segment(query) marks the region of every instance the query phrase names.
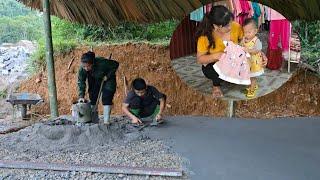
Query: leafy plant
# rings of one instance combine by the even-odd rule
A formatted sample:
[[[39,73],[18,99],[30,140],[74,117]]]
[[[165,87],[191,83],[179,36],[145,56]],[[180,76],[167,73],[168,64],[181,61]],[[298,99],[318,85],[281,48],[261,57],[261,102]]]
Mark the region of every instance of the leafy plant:
[[[29,15],[31,14],[35,14],[35,12],[30,10],[31,9],[27,8],[23,5],[15,0],[1,0],[0,3],[0,17],[4,17],[4,16],[8,17],[23,16]]]
[[[307,22],[305,21],[296,21],[292,23],[293,25],[294,30],[298,33],[301,39],[302,51],[302,57],[305,62],[310,65],[315,69],[318,70],[319,75],[320,73],[320,21]]]
[[[14,43],[20,40],[25,39],[33,41],[38,39],[41,37],[43,29],[43,25],[39,16],[35,15],[29,15],[25,16],[17,16],[13,18],[7,17],[0,17],[0,44],[5,42],[6,43]]]
[[[147,24],[139,24],[131,22],[123,22],[116,26],[105,25],[104,27],[99,27],[91,25],[84,25],[75,23],[71,23],[65,20],[52,16],[52,30],[53,48],[55,54],[62,53],[66,53],[72,50],[77,46],[82,45],[95,45],[103,43],[114,44],[129,42],[148,42],[168,45],[171,37],[179,21],[169,20],[164,22]],[[42,15],[35,11],[32,11],[28,8],[14,0],[0,1],[0,43],[7,42],[14,43],[22,39],[37,41],[38,47],[36,51],[28,61],[28,71],[32,73],[37,72],[39,68],[46,66],[45,59],[45,45],[43,19]]]

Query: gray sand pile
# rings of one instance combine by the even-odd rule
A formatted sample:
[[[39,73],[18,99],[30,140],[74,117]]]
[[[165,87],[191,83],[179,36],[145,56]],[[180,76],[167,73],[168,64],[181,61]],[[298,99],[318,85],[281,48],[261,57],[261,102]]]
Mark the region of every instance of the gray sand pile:
[[[162,142],[158,140],[153,140],[149,138],[142,132],[131,126],[127,119],[120,117],[111,119],[115,122],[109,127],[96,124],[87,124],[80,126],[70,124],[60,125],[48,125],[48,123],[39,123],[14,133],[8,134],[0,137],[0,159],[4,160],[8,160],[55,163],[80,164],[103,164],[142,167],[165,168],[185,169],[186,161]],[[80,178],[99,179],[140,179],[146,177],[138,176],[112,175],[97,173],[63,172],[44,171],[16,170],[0,169],[0,178],[17,179],[41,178],[50,179]],[[157,179],[164,179],[161,177],[149,177]]]

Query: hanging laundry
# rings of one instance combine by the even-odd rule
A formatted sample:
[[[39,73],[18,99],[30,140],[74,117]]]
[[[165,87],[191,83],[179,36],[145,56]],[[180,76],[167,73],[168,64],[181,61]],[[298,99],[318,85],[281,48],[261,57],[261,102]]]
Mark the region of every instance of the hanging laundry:
[[[286,18],[276,11],[270,8],[268,14],[271,20],[270,25],[269,35],[268,48],[267,56],[268,58],[268,63],[267,68],[275,70],[281,68],[283,60],[283,56],[282,55],[283,53],[288,51],[289,49],[289,40],[291,29],[290,23]]]
[[[252,11],[252,9],[249,3],[249,1],[245,0],[233,0],[234,4],[236,7],[236,15],[235,13],[236,20],[238,23],[242,25],[245,19],[251,17]]]
[[[250,8],[249,15],[247,16],[252,17],[253,17],[254,13],[253,7],[252,6],[252,2],[248,2]]]
[[[233,2],[232,0],[228,0],[228,4],[230,8],[229,9],[232,13],[234,11],[234,7]]]
[[[259,24],[259,19],[261,15],[261,10],[259,4],[256,2],[252,2],[252,4],[251,2],[254,13],[252,18],[255,20],[259,28],[260,25]]]
[[[259,30],[266,21],[265,20],[265,15],[264,8],[262,4],[257,3],[259,7],[260,11],[260,16],[258,18],[258,24]]]
[[[202,20],[204,16],[204,9],[205,8],[201,7],[199,8],[194,11],[190,13],[190,20],[196,21],[198,22],[202,21]]]
[[[240,21],[240,15],[242,12],[241,5],[239,0],[232,0],[234,9],[233,13],[235,18],[235,21],[239,23]]]
[[[285,20],[286,19],[283,15],[271,8],[269,8],[268,13],[269,19],[272,20]]]
[[[300,61],[301,55],[301,43],[299,37],[297,33],[293,32],[291,35],[290,40],[290,51],[284,52],[283,51],[283,56],[287,61],[289,58],[289,53],[290,55],[290,61],[292,62],[296,62],[296,63]]]
[[[268,68],[272,70],[277,70],[281,68],[283,61],[282,53],[282,49],[278,47],[278,49],[273,49],[273,50],[268,47],[266,57],[267,55],[268,60],[267,64],[267,68]]]
[[[289,49],[289,45],[290,27],[290,22],[287,20],[273,20],[270,22],[269,41],[269,45],[271,49],[278,49],[278,47],[282,48],[285,52],[286,51]]]
[[[267,21],[270,21],[269,9],[270,9],[268,6],[264,6],[265,18]]]
[[[241,8],[243,13],[249,13],[250,9],[251,11],[250,5],[248,0],[239,0],[240,2]]]

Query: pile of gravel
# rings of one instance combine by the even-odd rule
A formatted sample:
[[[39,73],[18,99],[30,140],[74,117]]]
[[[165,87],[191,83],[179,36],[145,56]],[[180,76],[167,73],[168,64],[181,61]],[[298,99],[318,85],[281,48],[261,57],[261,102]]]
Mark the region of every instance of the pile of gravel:
[[[131,126],[127,118],[121,117],[115,117],[111,120],[115,122],[109,128],[103,125],[93,124],[87,124],[80,126],[66,123],[66,125],[57,125],[45,123],[39,123],[14,133],[8,134],[0,137],[0,159],[11,161],[21,161],[74,164],[102,164],[141,167],[163,168],[185,169],[187,161],[175,153],[169,147],[159,140],[153,140],[148,137],[142,132]],[[38,171],[26,170],[16,170],[0,169],[0,179],[28,179],[32,178],[57,179],[81,178],[96,179],[139,179],[143,178],[162,179],[175,179],[160,177],[115,175],[99,173],[71,172]]]

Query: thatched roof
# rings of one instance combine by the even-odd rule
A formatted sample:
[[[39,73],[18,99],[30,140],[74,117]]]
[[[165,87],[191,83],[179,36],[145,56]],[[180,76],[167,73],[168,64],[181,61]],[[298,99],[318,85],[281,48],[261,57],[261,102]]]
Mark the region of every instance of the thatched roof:
[[[84,24],[93,24],[97,25],[110,24],[115,25],[122,21],[149,22],[158,22],[164,20],[173,18],[178,19],[182,19],[183,17],[199,7],[211,1],[216,1],[214,0],[51,0],[51,14],[70,21],[83,23]],[[257,0],[262,4],[264,4],[278,11],[291,20],[301,19],[308,20],[315,20],[320,19],[320,4],[319,0]],[[16,0],[34,9],[42,10],[42,0]]]
[[[266,5],[279,12],[283,15],[288,19],[292,21],[293,20],[308,20],[306,21],[320,20],[320,10],[319,12],[320,6],[320,1],[318,0],[258,0],[259,3]]]

